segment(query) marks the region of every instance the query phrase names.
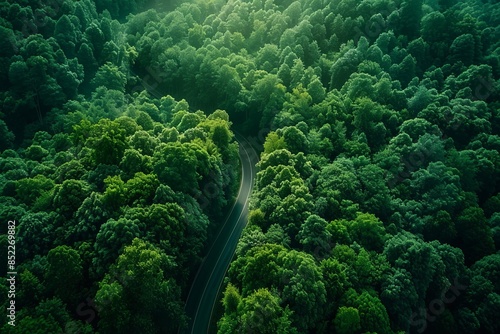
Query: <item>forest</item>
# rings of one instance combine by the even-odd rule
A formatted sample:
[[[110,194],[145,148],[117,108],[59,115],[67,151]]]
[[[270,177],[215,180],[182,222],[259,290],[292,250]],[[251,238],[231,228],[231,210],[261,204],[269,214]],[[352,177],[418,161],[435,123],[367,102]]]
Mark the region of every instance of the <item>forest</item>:
[[[303,333],[500,333],[500,280],[500,2],[496,0],[115,0],[5,0],[0,7],[0,257],[8,259],[9,221],[16,220],[16,326],[8,324],[9,286],[7,264],[0,268],[1,333],[102,333],[177,333],[189,322],[183,307],[191,282],[240,185],[237,131],[250,139],[261,153],[248,220],[223,284],[214,333],[298,334]]]

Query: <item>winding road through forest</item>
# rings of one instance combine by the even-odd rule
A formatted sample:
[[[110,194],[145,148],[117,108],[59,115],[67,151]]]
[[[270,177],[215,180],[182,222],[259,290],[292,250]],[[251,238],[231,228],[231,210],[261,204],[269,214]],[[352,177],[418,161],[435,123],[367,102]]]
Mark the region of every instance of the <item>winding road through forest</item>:
[[[179,332],[181,333],[192,334],[204,334],[208,332],[212,313],[225,275],[227,271],[243,229],[247,222],[248,214],[249,198],[252,192],[255,175],[255,165],[258,160],[258,155],[248,141],[242,136],[237,134],[236,138],[239,144],[239,153],[241,164],[241,179],[239,191],[236,200],[227,217],[219,233],[213,243],[207,255],[204,259],[197,273],[186,301],[185,308],[186,313],[190,319],[187,329]]]
[[[208,333],[212,315],[223,280],[228,269],[243,229],[247,225],[249,201],[253,188],[255,175],[255,166],[258,161],[259,157],[252,145],[245,137],[233,131],[239,144],[239,155],[241,163],[241,178],[239,191],[234,204],[226,217],[224,223],[202,263],[196,275],[188,295],[185,306],[185,312],[189,318],[188,327],[178,334],[203,334]],[[160,98],[164,95],[157,91],[158,83],[150,85],[144,77],[140,85],[155,97]],[[145,78],[154,78],[149,70]]]

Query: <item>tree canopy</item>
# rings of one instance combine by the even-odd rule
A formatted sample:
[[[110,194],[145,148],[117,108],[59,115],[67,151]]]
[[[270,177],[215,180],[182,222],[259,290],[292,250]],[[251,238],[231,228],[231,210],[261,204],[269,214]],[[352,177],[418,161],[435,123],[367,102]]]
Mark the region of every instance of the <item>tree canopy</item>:
[[[246,226],[224,281],[220,315],[216,311],[212,330],[224,333],[452,333],[498,333],[500,216],[500,113],[499,2],[491,0],[303,0],[153,1],[137,0],[23,1],[5,0],[0,6],[0,220],[16,220],[17,312],[15,329],[4,316],[0,322],[1,333],[176,333],[188,323],[183,308],[191,283],[239,188],[240,168],[237,132],[253,144],[260,155]],[[1,226],[0,244],[5,256],[9,242],[7,223]],[[0,287],[7,297],[7,280]],[[0,302],[6,308],[6,296]]]

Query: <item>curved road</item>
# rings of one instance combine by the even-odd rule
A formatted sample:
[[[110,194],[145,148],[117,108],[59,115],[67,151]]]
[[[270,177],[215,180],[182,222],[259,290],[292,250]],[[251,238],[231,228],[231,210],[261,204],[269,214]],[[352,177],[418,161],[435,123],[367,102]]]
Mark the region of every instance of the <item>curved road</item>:
[[[224,223],[219,233],[213,243],[207,255],[203,261],[197,273],[188,296],[185,306],[185,311],[190,319],[187,329],[179,332],[185,334],[203,334],[208,333],[212,312],[214,308],[218,294],[232,258],[242,231],[247,222],[248,214],[248,201],[253,188],[255,173],[255,165],[258,160],[258,155],[248,141],[240,135],[236,133],[236,138],[239,143],[239,153],[241,164],[242,173],[240,186],[237,198]]]
[[[249,141],[239,134],[233,131],[239,144],[239,153],[242,174],[239,191],[235,202],[208,253],[201,264],[192,285],[185,304],[185,311],[190,320],[187,328],[178,334],[203,334],[208,333],[212,314],[222,283],[231,261],[243,229],[246,225],[248,216],[248,201],[252,192],[255,174],[255,165],[258,161],[258,155]],[[143,78],[141,83],[143,88],[157,98],[164,96],[157,91],[158,83],[151,85]]]

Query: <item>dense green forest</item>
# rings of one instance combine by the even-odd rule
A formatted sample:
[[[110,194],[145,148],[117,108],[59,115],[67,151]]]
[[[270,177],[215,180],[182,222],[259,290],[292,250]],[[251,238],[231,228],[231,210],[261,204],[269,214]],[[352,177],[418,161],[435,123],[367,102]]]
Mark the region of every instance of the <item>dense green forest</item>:
[[[221,109],[212,112],[194,111],[185,100],[166,95],[158,98],[144,91],[132,66],[140,54],[127,40],[133,25],[122,23],[117,19],[144,4],[130,2],[52,1],[11,1],[0,4],[0,38],[1,42],[0,75],[1,116],[0,125],[0,215],[2,223],[0,245],[2,260],[7,258],[7,221],[16,219],[16,261],[18,274],[16,284],[16,327],[8,325],[9,318],[2,314],[0,328],[1,333],[176,333],[179,326],[185,326],[184,302],[192,277],[204,254],[207,242],[238,189],[238,146],[234,139],[228,114]],[[0,287],[2,310],[7,310],[8,281],[2,279]],[[5,278],[6,266],[2,266],[1,276]]]
[[[500,329],[500,109],[500,4],[497,0],[194,0],[190,1],[130,0],[7,0],[0,3],[0,255],[7,259],[8,221],[16,219],[16,327],[2,314],[0,328],[1,333],[175,333],[188,322],[182,308],[193,277],[239,185],[238,145],[233,134],[235,127],[260,148],[261,154],[248,223],[224,283],[221,301],[223,313],[217,323],[218,333],[499,333]],[[9,282],[3,278],[0,284],[0,305],[7,310]]]

